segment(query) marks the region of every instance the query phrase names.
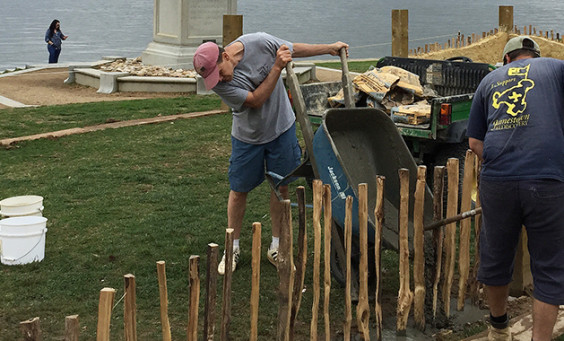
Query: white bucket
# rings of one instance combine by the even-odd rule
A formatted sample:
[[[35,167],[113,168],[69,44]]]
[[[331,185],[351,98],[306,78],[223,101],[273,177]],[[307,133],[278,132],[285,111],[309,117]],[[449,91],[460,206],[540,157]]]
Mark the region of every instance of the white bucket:
[[[36,232],[41,230],[46,227],[47,218],[39,216],[22,216],[20,217],[12,217],[0,220],[0,232],[6,234],[22,234]]]
[[[0,201],[0,215],[8,217],[25,216],[42,216],[43,206],[43,197],[35,195],[26,195],[24,196],[18,196],[5,199]]]
[[[46,231],[47,233],[46,223],[47,219],[42,217],[27,216],[29,217],[17,217],[0,220],[0,263],[7,265],[19,265],[44,260]]]

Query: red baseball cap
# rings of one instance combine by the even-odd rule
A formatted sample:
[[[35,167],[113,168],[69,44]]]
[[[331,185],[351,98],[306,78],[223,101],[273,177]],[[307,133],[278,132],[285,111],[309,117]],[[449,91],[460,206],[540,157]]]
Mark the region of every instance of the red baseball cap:
[[[219,49],[218,45],[213,42],[207,42],[200,45],[197,49],[194,55],[193,59],[193,63],[195,70],[198,74],[204,78],[204,83],[207,90],[209,90],[216,86],[220,79],[219,70],[217,66],[217,62],[219,55]]]

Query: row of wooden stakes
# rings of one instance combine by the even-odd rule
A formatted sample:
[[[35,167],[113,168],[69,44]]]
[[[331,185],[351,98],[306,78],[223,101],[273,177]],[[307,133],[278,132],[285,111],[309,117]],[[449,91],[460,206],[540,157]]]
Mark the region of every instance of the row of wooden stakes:
[[[396,324],[398,334],[405,332],[411,307],[416,325],[420,329],[425,329],[425,290],[433,290],[433,315],[438,311],[439,285],[442,281],[442,299],[444,312],[449,316],[450,299],[456,260],[456,222],[448,224],[445,229],[433,228],[435,265],[432,289],[425,287],[425,257],[424,250],[425,228],[423,224],[426,170],[426,166],[419,166],[413,207],[414,293],[410,288],[410,256],[408,236],[409,213],[409,170],[403,169],[397,170],[400,181],[399,232],[399,266],[400,286],[398,294]],[[301,302],[307,263],[307,245],[305,188],[301,186],[296,189],[299,214],[298,254],[294,265],[291,205],[289,199],[280,203],[284,206],[280,236],[278,270],[280,281],[278,293],[279,300],[277,341],[293,340],[295,321]],[[312,218],[314,234],[313,285],[313,302],[310,329],[310,340],[318,340],[322,230],[321,222],[323,217],[324,270],[323,309],[325,340],[331,340],[329,305],[331,286],[330,256],[332,215],[331,208],[331,186],[314,179],[313,186],[313,214]],[[357,328],[366,341],[370,339],[370,314],[368,284],[368,212],[367,183],[358,186],[360,261],[359,265],[358,300],[356,311]],[[382,340],[381,275],[381,241],[384,211],[384,177],[377,176],[377,195],[375,209],[375,258],[376,280],[374,313],[376,340]],[[210,243],[207,250],[206,287],[203,340],[214,340],[215,326],[217,286],[218,244]],[[464,309],[464,300],[468,296],[467,283],[475,283],[475,268],[470,275],[470,219],[461,220],[458,266],[459,272],[458,310]],[[346,197],[345,231],[346,269],[345,295],[344,340],[350,340],[353,315],[351,292],[351,267],[353,198]],[[261,223],[253,223],[250,340],[257,340],[261,249]],[[223,284],[222,318],[220,340],[230,340],[233,230],[227,228],[225,238],[226,266]],[[190,298],[187,340],[198,340],[198,321],[200,295],[199,256],[193,254],[189,260],[189,276]],[[137,340],[135,276],[127,273],[124,277],[124,340]],[[96,340],[110,341],[110,324],[116,290],[112,288],[103,288],[100,292]],[[455,217],[458,211],[459,160],[451,157],[446,166],[448,183],[447,217]],[[158,261],[157,266],[161,310],[162,340],[172,340],[169,320],[165,262]],[[471,194],[477,171],[477,158],[469,149],[466,154],[461,205],[461,211],[469,211],[471,207]],[[445,166],[437,166],[434,170],[434,221],[441,221],[442,215]],[[42,340],[38,317],[19,324],[25,340],[35,341]],[[77,314],[65,318],[65,341],[77,341],[80,332]],[[477,294],[477,286],[473,284],[470,296]],[[476,233],[479,233],[480,220],[476,220]]]
[[[448,40],[443,44],[437,42],[429,44],[425,44],[424,46],[409,50],[409,55],[416,56],[445,49],[466,47],[478,42],[484,38],[497,34],[501,29],[496,28],[487,32],[482,32],[482,35],[473,33],[467,36],[459,32],[457,36]],[[539,30],[531,25],[524,26],[522,31],[515,25],[510,33],[519,34],[520,36],[521,32],[525,35],[542,37],[549,40],[562,43],[562,41],[560,33],[555,33],[554,30],[546,31]]]

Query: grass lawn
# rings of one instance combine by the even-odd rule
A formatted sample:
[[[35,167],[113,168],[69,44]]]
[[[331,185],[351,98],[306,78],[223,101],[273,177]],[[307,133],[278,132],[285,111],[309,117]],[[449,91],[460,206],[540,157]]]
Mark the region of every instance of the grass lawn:
[[[84,339],[95,339],[99,291],[105,287],[117,288],[116,303],[123,296],[123,275],[132,273],[136,276],[139,340],[160,340],[159,298],[155,262],[163,259],[167,264],[169,311],[174,339],[185,339],[189,305],[188,262],[190,255],[201,255],[200,271],[204,280],[207,243],[215,242],[222,246],[226,224],[227,170],[230,151],[230,115],[217,115],[211,117],[101,131],[55,139],[46,139],[22,143],[0,151],[0,198],[33,193],[44,197],[44,215],[48,218],[45,259],[41,262],[23,266],[1,266],[0,340],[19,340],[18,322],[39,316],[45,341],[63,337],[65,316],[78,313]],[[257,221],[263,224],[263,253],[259,323],[260,339],[275,339],[277,315],[277,274],[266,258],[266,248],[270,241],[270,222],[268,212],[269,187],[264,183],[250,195],[241,243],[243,250],[239,270],[234,272],[231,333],[235,340],[249,339],[249,308],[251,269],[251,223]],[[26,126],[34,133],[102,122],[109,118],[122,119],[135,116],[133,109],[124,107],[143,108],[148,115],[176,113],[191,109],[193,98],[168,100],[148,100],[10,110],[1,110],[3,128],[14,132]],[[312,278],[309,270],[297,328],[297,339],[307,339],[312,299]],[[332,314],[334,328],[340,329],[343,317],[343,291],[333,283]],[[115,305],[112,320],[112,339],[123,339],[123,302]],[[210,104],[196,110],[209,110],[219,106],[219,100],[212,95]],[[199,316],[203,316],[205,286],[203,282]],[[219,296],[216,328],[219,336],[221,300]],[[306,184],[303,180],[292,184],[291,193],[295,193],[296,186]],[[49,122],[46,127],[34,122]],[[217,284],[220,297],[222,282]],[[297,220],[297,208],[292,213]],[[200,332],[204,322],[200,317]]]
[[[199,336],[203,328],[206,251],[208,243],[215,242],[223,248],[225,229],[227,225],[226,210],[229,187],[227,176],[230,142],[231,115],[225,114],[194,119],[100,131],[54,139],[45,139],[21,143],[0,150],[0,199],[18,195],[33,194],[44,196],[44,216],[48,217],[45,258],[42,262],[21,266],[0,265],[0,340],[20,340],[19,322],[39,316],[44,340],[57,340],[63,337],[65,316],[79,314],[82,340],[95,340],[99,292],[104,286],[117,289],[111,329],[112,340],[123,340],[123,275],[130,273],[136,275],[138,340],[161,340],[158,285],[155,262],[166,260],[170,315],[173,340],[186,339],[189,306],[188,263],[190,255],[200,255],[201,290]],[[216,96],[189,96],[184,98],[139,100],[32,108],[0,110],[0,139],[121,120],[217,109],[220,102]],[[250,194],[241,239],[242,254],[239,268],[233,276],[231,334],[233,340],[249,339],[251,275],[251,224],[256,221],[263,224],[259,326],[259,340],[276,339],[278,304],[278,275],[266,258],[266,249],[270,241],[270,221],[268,211],[269,188],[265,182]],[[296,327],[296,341],[309,339],[312,299],[313,234],[311,230],[311,212],[308,208],[308,267],[302,304]],[[383,297],[392,302],[398,294],[397,255],[390,251],[384,251]],[[331,315],[333,335],[342,330],[345,309],[343,289],[333,280],[331,299]],[[220,334],[222,281],[220,276],[216,314],[216,339]],[[301,178],[290,186],[291,200],[295,202],[295,188],[300,185],[305,186],[309,204],[312,192]],[[293,208],[294,239],[297,239],[297,209]],[[320,306],[319,335],[323,335],[322,306]],[[384,315],[384,321],[393,322],[394,311]]]

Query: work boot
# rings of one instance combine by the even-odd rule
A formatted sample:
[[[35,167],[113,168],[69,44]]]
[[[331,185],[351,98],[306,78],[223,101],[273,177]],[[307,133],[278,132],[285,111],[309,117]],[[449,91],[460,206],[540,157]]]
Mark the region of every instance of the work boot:
[[[492,326],[489,326],[488,339],[488,341],[512,341],[512,336],[510,330],[510,328],[508,327],[501,329],[496,328]]]
[[[236,269],[238,262],[239,262],[240,250],[239,248],[234,248],[233,250],[232,267],[232,271],[233,273]],[[225,250],[222,258],[221,261],[218,266],[218,272],[220,275],[224,275],[225,271],[226,263],[226,259]]]

